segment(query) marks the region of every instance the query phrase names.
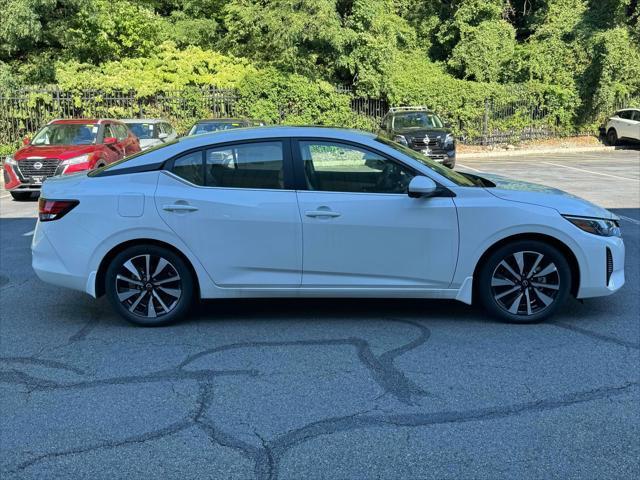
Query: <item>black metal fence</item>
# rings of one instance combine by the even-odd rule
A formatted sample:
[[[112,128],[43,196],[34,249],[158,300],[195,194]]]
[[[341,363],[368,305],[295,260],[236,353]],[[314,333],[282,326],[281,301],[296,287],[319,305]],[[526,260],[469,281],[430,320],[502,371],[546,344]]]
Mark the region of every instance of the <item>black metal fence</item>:
[[[106,92],[94,90],[87,90],[80,92],[67,92],[55,89],[37,89],[19,90],[0,94],[0,145],[14,142],[25,134],[33,132],[49,121],[56,118],[133,118],[154,117],[170,119],[186,130],[187,124],[201,118],[230,116],[234,116],[237,95],[234,90],[210,88],[169,91],[142,97],[132,92]]]
[[[23,135],[34,132],[53,118],[89,118],[93,117],[128,118],[158,117],[172,120],[180,133],[184,131],[197,119],[237,116],[238,93],[233,90],[210,87],[185,89],[141,96],[133,92],[106,92],[94,90],[87,90],[80,92],[67,92],[55,89],[25,89],[0,94],[0,145],[16,143]],[[567,120],[560,118],[558,111],[552,112],[540,104],[527,100],[497,103],[490,98],[478,105],[465,105],[453,112],[438,112],[450,122],[463,143],[472,144],[491,144],[508,143],[568,134],[597,133],[595,125],[596,117],[603,119],[608,112],[596,115],[591,123],[583,123],[584,127],[567,130]],[[385,99],[358,97],[350,87],[337,87],[337,92],[349,96],[352,110],[357,114],[367,119],[367,124],[374,128],[388,111],[389,105]],[[616,109],[640,103],[640,98],[625,98],[617,100]]]

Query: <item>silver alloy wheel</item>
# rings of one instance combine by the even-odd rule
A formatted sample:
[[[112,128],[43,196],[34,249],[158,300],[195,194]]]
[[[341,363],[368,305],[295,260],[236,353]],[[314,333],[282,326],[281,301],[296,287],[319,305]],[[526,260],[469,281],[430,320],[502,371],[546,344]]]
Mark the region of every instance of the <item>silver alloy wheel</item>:
[[[145,254],[132,257],[121,265],[115,280],[116,293],[121,304],[131,313],[138,316],[148,318],[155,318],[163,316],[171,312],[176,306],[182,294],[182,281],[177,269],[166,259],[158,255]]]
[[[535,251],[521,251],[509,255],[500,262],[494,270],[491,279],[491,288],[494,300],[501,308],[513,315],[530,316],[538,313],[550,306],[554,301],[560,289],[560,276],[556,265],[543,254]]]

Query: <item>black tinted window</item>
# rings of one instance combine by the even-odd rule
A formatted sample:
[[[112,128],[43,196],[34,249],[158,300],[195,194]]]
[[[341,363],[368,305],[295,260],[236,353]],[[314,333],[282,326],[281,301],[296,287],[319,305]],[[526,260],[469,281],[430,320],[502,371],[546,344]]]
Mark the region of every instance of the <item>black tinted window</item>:
[[[625,111],[620,111],[618,115],[620,118],[625,119],[631,119],[632,113],[632,111],[631,110],[627,110]]]
[[[176,159],[173,165],[173,173],[196,185],[204,185],[202,151],[197,151],[185,155]]]
[[[206,185],[213,187],[278,189],[284,188],[283,179],[283,147],[281,141],[265,142],[242,144],[209,149],[206,153]]]
[[[307,186],[310,190],[363,193],[406,193],[409,183],[413,177],[413,173],[409,168],[367,150],[344,144],[329,142],[299,141],[301,156],[304,162],[304,168]]]

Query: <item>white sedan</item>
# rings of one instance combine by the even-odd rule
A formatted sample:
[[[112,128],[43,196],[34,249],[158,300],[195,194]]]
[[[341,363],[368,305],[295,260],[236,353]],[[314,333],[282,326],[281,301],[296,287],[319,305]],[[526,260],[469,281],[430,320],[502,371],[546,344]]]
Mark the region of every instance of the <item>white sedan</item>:
[[[348,130],[313,127],[272,127],[232,130],[181,139],[92,172],[49,179],[43,185],[37,225],[32,244],[33,268],[42,280],[97,296],[106,294],[116,311],[129,321],[143,325],[164,325],[184,316],[197,298],[293,297],[399,297],[455,299],[469,304],[479,302],[494,316],[512,322],[536,322],[556,312],[569,295],[582,298],[612,294],[624,284],[624,246],[616,216],[602,208],[557,190],[498,177],[483,177],[452,171],[401,145],[370,134]]]

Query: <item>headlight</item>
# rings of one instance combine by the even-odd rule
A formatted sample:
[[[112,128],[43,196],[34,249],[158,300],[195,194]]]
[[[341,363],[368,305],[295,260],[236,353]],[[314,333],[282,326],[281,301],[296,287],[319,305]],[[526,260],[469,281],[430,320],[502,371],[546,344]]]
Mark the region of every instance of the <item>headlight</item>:
[[[62,161],[60,165],[65,166],[78,164],[88,162],[89,160],[89,154],[79,156],[75,157]]]
[[[7,155],[9,156],[6,156],[5,161],[6,164],[14,166],[17,165],[17,161],[11,155]]]
[[[582,230],[595,235],[609,237],[614,236],[619,237],[621,236],[621,232],[618,221],[606,219],[583,217],[569,216],[565,216],[563,217]]]
[[[448,147],[453,146],[454,142],[454,138],[453,134],[449,134],[451,133],[447,134],[444,140],[443,145],[444,147]]]
[[[402,135],[396,135],[393,137],[393,141],[394,141],[405,146],[408,146],[408,143],[406,138]]]

